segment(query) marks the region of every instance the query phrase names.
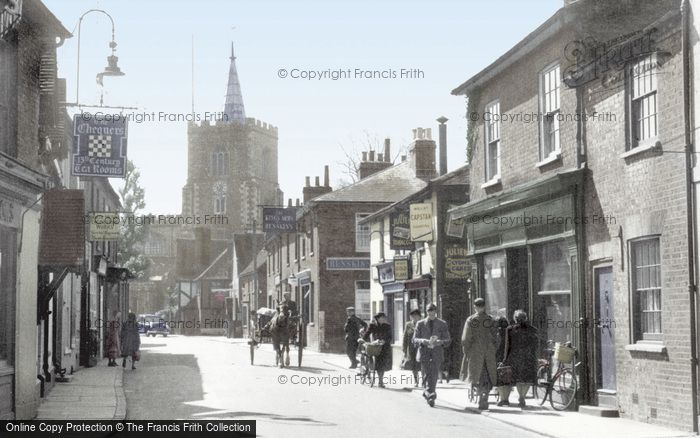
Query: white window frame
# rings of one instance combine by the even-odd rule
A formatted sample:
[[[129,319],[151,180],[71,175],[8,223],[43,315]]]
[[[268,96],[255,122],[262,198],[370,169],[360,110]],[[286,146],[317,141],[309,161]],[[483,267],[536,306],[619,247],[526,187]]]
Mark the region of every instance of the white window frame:
[[[215,203],[214,208],[215,214],[225,214],[226,212],[226,194],[223,194],[219,195],[215,195]]]
[[[549,65],[540,72],[539,80],[541,117],[540,124],[540,161],[542,162],[555,159],[561,155],[561,145],[559,116],[561,108],[561,67],[559,61]]]
[[[663,342],[663,289],[662,268],[661,239],[659,235],[655,235],[633,240],[629,242],[630,268],[630,300],[632,320],[631,334],[632,339],[632,343],[647,342],[655,342],[659,343]],[[651,241],[655,241],[658,249],[657,257],[658,263],[646,265],[640,265],[635,255],[635,248],[637,245],[644,244]],[[640,268],[653,268],[657,268],[659,277],[655,283],[655,287],[639,287],[638,283],[637,270]],[[641,309],[641,302],[637,311],[637,304],[640,299],[639,294],[646,293],[655,291],[658,290],[658,309]],[[642,316],[645,311],[659,313],[658,331],[646,332]],[[649,275],[649,280],[651,283],[651,275]]]
[[[500,107],[500,101],[496,100],[486,104],[484,114],[490,114],[488,118],[484,120],[485,155],[484,171],[485,169],[485,182],[499,181],[501,177],[501,136]],[[491,169],[491,146],[495,144],[496,156],[496,170]],[[492,138],[492,133],[496,134]]]
[[[630,65],[628,71],[629,119],[629,146],[627,150],[654,145],[658,138],[659,125],[658,120],[659,113],[658,92],[657,59],[656,54],[651,54]]]
[[[355,213],[355,251],[365,253],[370,252],[371,244],[371,228],[370,224],[361,225],[359,224],[360,220],[365,218],[371,215],[371,213]]]

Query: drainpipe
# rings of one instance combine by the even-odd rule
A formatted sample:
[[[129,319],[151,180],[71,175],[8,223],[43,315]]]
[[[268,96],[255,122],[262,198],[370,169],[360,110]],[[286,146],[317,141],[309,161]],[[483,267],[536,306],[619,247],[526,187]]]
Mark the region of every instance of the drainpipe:
[[[695,205],[694,201],[695,193],[693,181],[693,153],[691,115],[691,96],[692,86],[690,74],[689,0],[684,0],[681,7],[682,31],[684,113],[684,124],[686,163],[686,179],[688,254],[688,287],[690,311],[691,361],[691,399],[693,431],[698,433],[698,372],[696,320],[697,308],[695,278],[695,226],[696,218],[694,213]]]

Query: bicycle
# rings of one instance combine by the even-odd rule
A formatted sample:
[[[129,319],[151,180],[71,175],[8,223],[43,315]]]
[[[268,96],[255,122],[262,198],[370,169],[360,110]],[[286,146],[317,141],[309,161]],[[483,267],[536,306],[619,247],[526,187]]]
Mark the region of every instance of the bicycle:
[[[548,340],[545,352],[546,359],[540,359],[537,374],[536,385],[533,387],[534,397],[538,398],[538,390],[544,391],[541,400],[540,407],[549,399],[551,405],[554,410],[562,411],[568,409],[575,400],[578,387],[575,370],[580,365],[580,361],[572,367],[566,364],[573,363],[576,357],[576,349],[572,347],[570,342],[563,344],[556,343],[556,346],[552,340]],[[556,372],[552,376],[552,358],[557,359],[557,364]],[[556,348],[551,348],[553,344]]]
[[[381,352],[383,341],[367,342],[361,340],[360,345],[360,361],[359,372],[362,384],[368,384],[373,387],[377,379],[376,362],[376,358]]]

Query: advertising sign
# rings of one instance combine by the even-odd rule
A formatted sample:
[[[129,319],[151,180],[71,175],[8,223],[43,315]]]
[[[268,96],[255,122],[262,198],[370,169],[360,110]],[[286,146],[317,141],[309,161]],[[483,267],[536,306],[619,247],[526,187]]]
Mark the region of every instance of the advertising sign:
[[[126,118],[118,115],[105,115],[101,117],[94,116],[84,117],[84,113],[74,115],[74,137],[71,172],[73,176],[119,177],[124,178],[126,174],[128,128]]]
[[[390,218],[390,249],[395,250],[411,250],[415,249],[415,244],[410,239],[410,218],[408,210],[402,210],[391,213]]]
[[[93,212],[88,214],[89,232],[89,241],[108,241],[119,240],[120,232],[120,217],[118,212]]]
[[[326,270],[369,270],[371,267],[371,263],[369,258],[336,258],[330,257],[326,259]]]
[[[39,249],[39,265],[44,266],[69,267],[79,268],[83,266],[83,262],[85,251],[84,198],[84,191],[76,189],[52,189],[44,192]]]
[[[451,247],[445,248],[445,279],[464,279],[468,278],[470,271],[470,266],[468,262],[467,248],[457,246],[459,247]]]
[[[417,242],[426,242],[432,240],[432,204],[427,203],[410,204],[410,240]]]
[[[402,258],[394,258],[394,273],[395,281],[404,281],[409,279],[409,260],[407,256]]]
[[[388,262],[377,266],[379,281],[381,284],[393,282],[395,280],[394,273],[394,266],[392,262]]]
[[[286,208],[282,207],[265,207],[263,210],[263,232],[280,233],[291,233],[296,231],[296,217],[297,211],[296,207],[290,207]]]

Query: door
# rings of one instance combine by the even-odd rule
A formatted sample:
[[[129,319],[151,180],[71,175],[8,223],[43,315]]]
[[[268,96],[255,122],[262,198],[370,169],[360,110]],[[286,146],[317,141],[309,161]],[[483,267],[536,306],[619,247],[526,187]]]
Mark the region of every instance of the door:
[[[603,267],[594,270],[595,283],[596,305],[596,337],[598,358],[597,361],[597,379],[598,389],[609,391],[616,391],[615,333],[614,310],[614,300],[612,284],[613,280],[612,267]]]

